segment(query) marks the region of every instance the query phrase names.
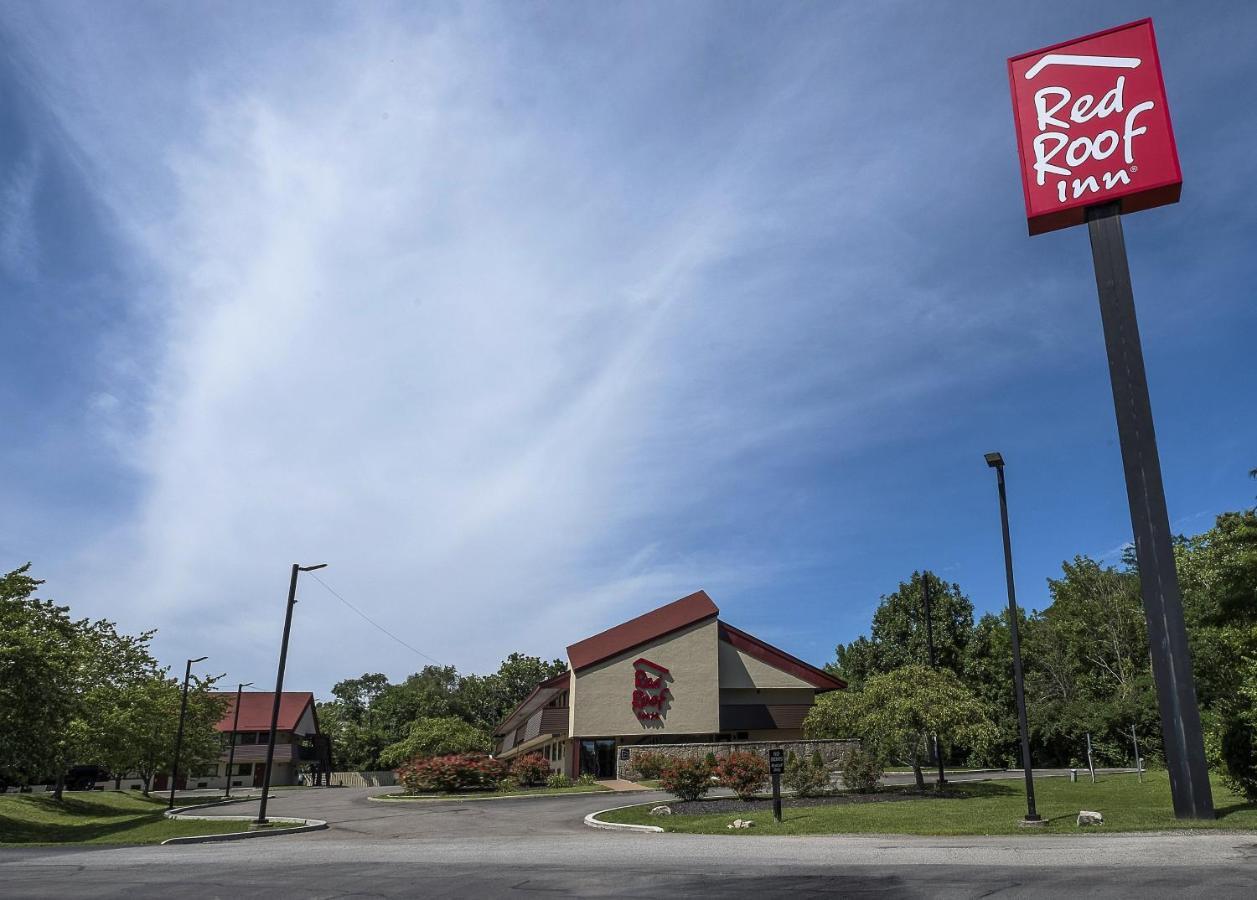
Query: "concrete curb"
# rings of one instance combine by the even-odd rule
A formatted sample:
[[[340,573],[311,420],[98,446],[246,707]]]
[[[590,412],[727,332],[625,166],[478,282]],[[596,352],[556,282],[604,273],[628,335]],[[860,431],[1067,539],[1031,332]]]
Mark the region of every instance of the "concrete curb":
[[[268,817],[269,822],[292,823],[291,827],[274,828],[206,835],[195,835],[175,837],[162,841],[160,845],[222,842],[299,833],[328,829],[328,823],[323,820],[286,817]],[[260,797],[244,797],[223,800],[165,811],[164,817],[174,820],[244,822],[251,823],[256,819],[252,816],[219,816],[187,815],[191,811],[214,808],[232,804],[250,802]],[[272,794],[267,799],[274,799],[276,795]]]
[[[479,797],[471,796],[429,797],[409,797],[401,795],[375,795],[367,797],[368,801],[390,804],[395,803],[421,803],[480,802],[527,799],[545,797],[586,797],[591,795],[602,794],[629,793],[606,790],[602,791],[564,792],[518,794],[512,795]]]
[[[584,824],[588,827],[604,830],[615,831],[625,831],[643,833],[665,833],[663,828],[655,826],[604,822],[597,817],[603,814],[618,810],[647,805],[648,804],[629,804],[620,806],[604,809],[585,815]]]
[[[271,822],[294,823],[293,827],[271,828],[262,830],[176,837],[161,841],[162,845],[223,842],[292,834],[328,829],[328,823],[323,820],[291,818],[287,817],[267,817]],[[251,823],[255,820],[252,816],[176,816],[170,818],[197,821],[222,821]]]

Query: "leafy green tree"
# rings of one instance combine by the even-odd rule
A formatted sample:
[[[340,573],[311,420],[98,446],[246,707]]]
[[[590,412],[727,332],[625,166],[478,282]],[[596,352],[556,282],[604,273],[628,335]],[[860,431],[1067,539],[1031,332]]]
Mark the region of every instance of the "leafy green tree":
[[[79,637],[84,623],[71,620],[68,608],[34,596],[42,582],[29,576],[30,563],[0,577],[0,780],[23,782],[44,777],[57,769],[68,724],[76,708],[76,672],[82,655]]]
[[[980,753],[971,751],[969,760],[974,766],[1005,765],[1019,758],[1019,735],[1012,666],[1011,637],[1008,621],[1008,612],[998,614],[986,613],[978,621],[966,650],[963,681],[985,706],[995,726],[996,738]],[[1019,609],[1019,630],[1023,638],[1023,658],[1029,629],[1024,611]]]
[[[396,768],[416,758],[483,752],[490,750],[491,742],[488,734],[456,716],[427,717],[416,720],[405,738],[385,748],[380,755],[380,764],[386,768]]]
[[[958,676],[947,669],[932,669],[926,665],[912,664],[869,678],[862,690],[830,693],[821,696],[805,721],[804,730],[809,737],[840,738],[859,737],[864,748],[886,759],[902,760],[912,766],[918,789],[925,787],[922,765],[927,760],[932,736],[937,735],[944,748],[956,743],[969,747],[982,747],[997,736],[982,702],[962,684]]]
[[[836,648],[837,662],[833,669],[857,689],[868,678],[912,664],[928,664],[927,633],[923,599],[925,581],[929,581],[931,598],[931,625],[938,666],[959,674],[964,671],[965,651],[973,632],[973,604],[957,584],[944,582],[932,572],[914,572],[908,582],[901,582],[895,591],[883,596],[873,616],[870,635]]]

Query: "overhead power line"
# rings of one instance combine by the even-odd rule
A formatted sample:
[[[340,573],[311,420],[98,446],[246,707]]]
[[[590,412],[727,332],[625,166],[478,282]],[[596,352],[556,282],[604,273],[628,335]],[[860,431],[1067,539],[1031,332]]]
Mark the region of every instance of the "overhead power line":
[[[444,665],[443,663],[420,650],[388,630],[346,599],[315,574],[311,572],[307,574],[319,583],[338,600],[360,617],[377,629],[407,649],[437,665]]]

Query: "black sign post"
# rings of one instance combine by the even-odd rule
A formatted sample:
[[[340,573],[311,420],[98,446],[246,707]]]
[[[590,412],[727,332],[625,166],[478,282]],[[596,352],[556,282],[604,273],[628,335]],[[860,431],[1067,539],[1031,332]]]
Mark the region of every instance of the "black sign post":
[[[1118,202],[1087,209],[1087,218],[1104,331],[1144,609],[1148,627],[1152,664],[1174,810],[1177,818],[1208,819],[1215,818],[1193,676],[1149,396]]]
[[[773,814],[776,821],[782,822],[782,808],[780,786],[780,777],[785,768],[785,751],[779,748],[769,749],[769,763],[771,779],[773,800]]]

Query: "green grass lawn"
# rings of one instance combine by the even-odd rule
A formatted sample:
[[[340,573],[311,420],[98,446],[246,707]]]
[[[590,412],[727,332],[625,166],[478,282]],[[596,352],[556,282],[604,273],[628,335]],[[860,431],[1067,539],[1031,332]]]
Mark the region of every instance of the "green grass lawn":
[[[156,843],[172,837],[223,833],[247,830],[242,822],[175,821],[164,818],[165,801],[125,792],[67,792],[62,803],[55,802],[50,794],[0,795],[0,845],[81,843],[100,844],[122,843],[127,844]]]
[[[650,803],[604,814],[601,818],[610,822],[656,825],[670,832],[714,834],[817,834],[852,833],[936,835],[969,835],[1065,833],[1197,829],[1257,829],[1257,803],[1248,803],[1214,779],[1213,794],[1218,818],[1213,821],[1179,821],[1173,816],[1167,775],[1161,771],[1146,772],[1142,785],[1134,774],[1099,777],[1095,784],[1058,777],[1035,779],[1037,812],[1048,821],[1046,828],[1024,829],[1017,825],[1025,813],[1024,782],[1019,780],[955,783],[950,789],[961,797],[791,808],[788,799],[784,805],[782,824],[775,823],[770,810],[656,817],[649,816]],[[1078,829],[1075,819],[1080,808],[1102,812],[1105,825]],[[730,831],[726,826],[736,818],[753,819],[754,829]]]
[[[537,795],[553,795],[575,793],[604,792],[610,790],[600,785],[589,785],[575,784],[569,787],[559,788],[543,786],[533,787],[523,787],[509,791],[470,791],[447,793],[401,794],[397,793],[378,795],[372,799],[404,802],[411,800],[438,799],[472,799]]]

